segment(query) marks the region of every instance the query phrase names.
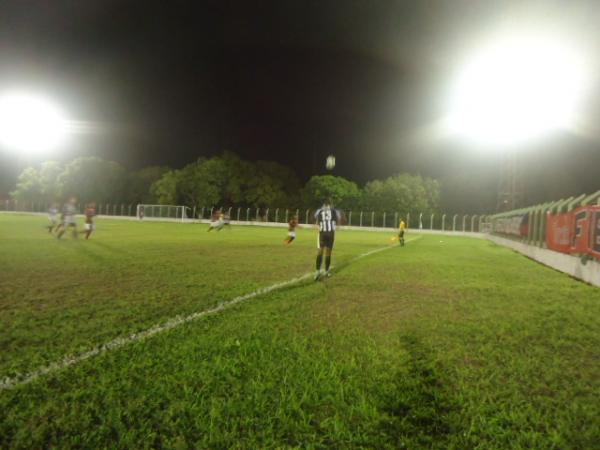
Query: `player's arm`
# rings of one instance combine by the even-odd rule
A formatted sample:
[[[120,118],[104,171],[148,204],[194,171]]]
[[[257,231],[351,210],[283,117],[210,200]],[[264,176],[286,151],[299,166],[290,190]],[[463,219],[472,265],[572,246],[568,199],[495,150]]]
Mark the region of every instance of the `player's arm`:
[[[314,216],[315,220],[315,228],[318,232],[320,229],[319,224],[320,214],[321,210],[319,209],[315,212]]]

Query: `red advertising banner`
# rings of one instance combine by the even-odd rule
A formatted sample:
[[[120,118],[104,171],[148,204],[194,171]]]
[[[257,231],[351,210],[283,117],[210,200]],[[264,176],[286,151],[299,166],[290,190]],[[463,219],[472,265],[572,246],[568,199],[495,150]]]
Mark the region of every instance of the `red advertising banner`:
[[[588,252],[589,234],[589,221],[591,213],[588,209],[588,207],[581,207],[576,209],[572,212],[573,216],[571,246],[571,252],[574,253],[584,254]]]
[[[592,212],[592,217],[590,223],[590,243],[589,247],[590,249],[590,253],[596,258],[600,259],[600,206],[594,208]]]
[[[583,255],[588,254],[596,258],[600,259],[600,206],[582,206],[569,213],[557,214],[547,214],[546,229],[546,242],[547,248],[564,253],[571,253]]]
[[[547,213],[546,230],[546,244],[549,249],[565,253],[569,253],[571,248],[571,229],[572,215],[571,213],[561,214],[553,214]]]

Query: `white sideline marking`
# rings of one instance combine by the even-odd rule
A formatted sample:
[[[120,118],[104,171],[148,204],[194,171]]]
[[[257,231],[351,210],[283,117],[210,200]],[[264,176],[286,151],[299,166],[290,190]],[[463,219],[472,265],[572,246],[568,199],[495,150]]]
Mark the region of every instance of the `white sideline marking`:
[[[205,316],[218,313],[230,307],[247,300],[303,281],[311,277],[312,272],[286,281],[277,283],[237,297],[229,301],[223,302],[212,308],[185,316],[176,316],[161,324],[157,324],[143,331],[115,339],[95,347],[88,351],[77,355],[68,355],[57,361],[26,374],[3,378],[0,382],[0,391],[9,389],[29,383],[43,376],[69,367],[113,349],[117,349],[131,343],[145,339]],[[387,246],[363,253],[351,259],[351,262],[376,253],[396,247],[397,246]],[[420,236],[410,240],[419,240]]]

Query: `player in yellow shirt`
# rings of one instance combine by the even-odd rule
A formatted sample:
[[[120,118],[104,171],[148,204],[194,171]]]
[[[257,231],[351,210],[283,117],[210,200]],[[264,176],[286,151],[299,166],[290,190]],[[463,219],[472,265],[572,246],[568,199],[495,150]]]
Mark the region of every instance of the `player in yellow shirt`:
[[[399,231],[398,237],[398,241],[402,247],[403,246],[404,246],[405,241],[404,239],[404,235],[406,227],[406,226],[405,222],[401,219],[400,220],[399,227],[398,231]]]

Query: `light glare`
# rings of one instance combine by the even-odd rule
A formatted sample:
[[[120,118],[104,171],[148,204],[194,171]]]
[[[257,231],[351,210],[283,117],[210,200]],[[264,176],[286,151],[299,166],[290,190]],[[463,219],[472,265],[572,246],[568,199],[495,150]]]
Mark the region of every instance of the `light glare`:
[[[552,129],[567,128],[573,124],[575,112],[584,82],[582,64],[576,55],[560,44],[546,39],[517,38],[510,40],[504,40],[486,49],[467,65],[459,77],[454,96],[451,101],[452,109],[448,124],[451,131],[472,137],[478,141],[489,144],[511,144],[538,136]]]
[[[9,93],[0,96],[0,145],[16,150],[34,154],[46,152],[55,149],[64,142],[67,134],[67,122],[61,110],[51,102],[43,98],[24,93]]]

